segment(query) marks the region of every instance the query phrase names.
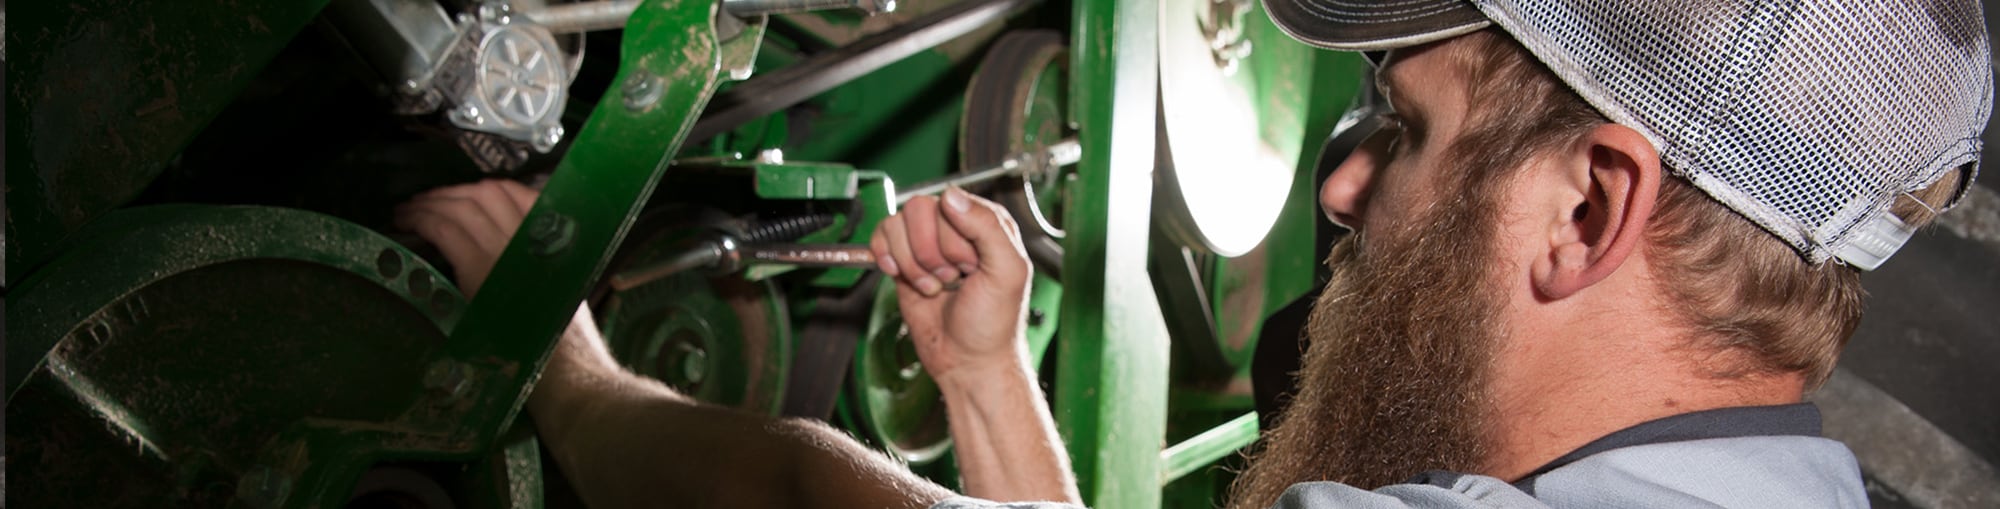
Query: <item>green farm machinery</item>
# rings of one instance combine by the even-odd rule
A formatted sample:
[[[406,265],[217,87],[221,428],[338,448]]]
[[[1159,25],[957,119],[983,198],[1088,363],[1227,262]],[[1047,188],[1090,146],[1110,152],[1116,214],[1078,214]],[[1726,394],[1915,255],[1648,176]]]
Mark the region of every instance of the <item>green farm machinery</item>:
[[[1313,197],[1318,147],[1368,73],[1360,57],[1311,50],[1285,37],[1251,0],[591,0],[325,0],[15,2],[6,41],[7,189],[5,253],[7,499],[18,507],[579,507],[521,410],[545,359],[579,302],[591,305],[616,356],[630,368],[703,400],[752,412],[826,420],[949,487],[957,483],[939,393],[916,362],[888,283],[840,259],[925,184],[957,183],[1006,205],[1020,223],[1035,267],[1028,337],[1087,502],[1096,507],[1211,507],[1226,488],[1235,454],[1257,437],[1249,362],[1266,318],[1315,287],[1322,236]],[[474,299],[458,290],[436,249],[390,224],[394,205],[428,188],[492,178],[531,182],[542,193]]]

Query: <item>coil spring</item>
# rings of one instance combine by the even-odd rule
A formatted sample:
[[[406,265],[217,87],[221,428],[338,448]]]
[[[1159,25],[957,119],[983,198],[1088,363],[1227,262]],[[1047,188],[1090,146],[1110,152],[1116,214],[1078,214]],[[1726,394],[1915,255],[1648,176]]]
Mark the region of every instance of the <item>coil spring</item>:
[[[811,233],[832,226],[838,217],[833,214],[823,213],[791,217],[761,222],[746,232],[743,239],[746,243],[763,243],[792,241]]]

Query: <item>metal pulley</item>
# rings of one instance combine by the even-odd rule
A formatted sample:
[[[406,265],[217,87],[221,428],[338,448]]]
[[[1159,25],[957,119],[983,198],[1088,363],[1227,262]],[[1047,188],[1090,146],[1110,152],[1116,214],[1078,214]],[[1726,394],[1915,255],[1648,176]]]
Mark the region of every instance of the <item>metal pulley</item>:
[[[885,282],[878,287],[873,300],[873,309],[855,353],[850,378],[850,396],[858,408],[863,426],[873,439],[896,457],[908,463],[922,465],[938,460],[950,447],[950,436],[941,392],[920,363],[898,307],[895,284]]]
[[[848,407],[869,438],[905,462],[919,466],[939,461],[949,451],[950,439],[943,400],[936,383],[923,368],[900,312],[894,284],[884,281],[875,291],[865,331],[855,349],[852,371],[849,376]],[[1039,365],[1055,335],[1062,292],[1060,282],[1046,275],[1037,274],[1031,283],[1029,295],[1029,311],[1024,335],[1031,360]]]
[[[676,271],[653,278],[642,285],[620,286],[616,275],[608,278],[591,301],[602,333],[613,356],[635,373],[660,380],[700,400],[760,413],[776,413],[784,404],[786,380],[792,358],[792,329],[786,304],[772,283],[701,271]],[[706,241],[713,232],[729,230],[717,216],[682,207],[674,207],[651,212],[633,227],[636,242],[627,242],[606,272],[616,273],[699,250],[689,249]]]
[[[1011,31],[997,40],[982,61],[966,93],[966,112],[960,124],[961,171],[968,174],[1003,162],[1015,154],[1044,152],[1076,153],[1068,161],[1080,158],[1080,149],[1068,150],[1062,147],[1076,135],[1067,118],[1067,50],[1060,33],[1044,30]],[[1001,180],[974,191],[987,195],[1007,208],[1021,228],[1023,243],[1037,268],[1046,274],[1060,274],[1063,255],[1061,241],[1065,234],[1062,228],[1063,192],[1071,176],[1055,167]]]
[[[1263,138],[1269,113],[1257,99],[1258,72],[1250,72],[1256,63],[1246,36],[1252,2],[1237,0],[1164,0],[1159,3],[1160,127],[1161,138],[1155,195],[1166,232],[1180,243],[1226,257],[1240,256],[1257,246],[1278,220],[1292,186],[1294,164]]]
[[[406,419],[412,409],[444,415],[478,397],[475,378],[438,354],[466,302],[455,288],[425,261],[370,230],[319,214],[280,208],[171,205],[118,210],[80,232],[70,247],[30,274],[9,296],[7,396],[10,501],[24,507],[192,506],[339,505],[349,501],[353,477],[364,472],[407,472],[372,461],[397,458],[464,456],[457,446],[428,435],[427,424]],[[354,498],[376,493],[435,494],[425,486],[467,490],[497,487],[493,493],[457,495],[504,501],[539,490],[540,479],[532,435],[510,443],[525,444],[526,460],[514,445],[472,460],[474,468],[444,468],[353,493]],[[382,434],[354,433],[341,442],[320,444],[311,470],[326,478],[304,475],[299,465],[271,461],[270,449],[290,444],[293,431],[311,426],[377,430]],[[117,489],[103,489],[106,479],[117,479]]]

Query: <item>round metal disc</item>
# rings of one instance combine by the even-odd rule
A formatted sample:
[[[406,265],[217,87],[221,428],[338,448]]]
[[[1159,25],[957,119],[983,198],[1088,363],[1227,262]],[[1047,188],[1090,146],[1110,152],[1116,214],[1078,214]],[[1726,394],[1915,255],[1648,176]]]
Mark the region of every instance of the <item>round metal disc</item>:
[[[951,442],[940,390],[921,365],[897,305],[895,285],[885,283],[878,286],[874,301],[874,311],[855,354],[851,388],[855,393],[864,425],[871,437],[897,457],[911,464],[924,464],[937,460],[948,450]]]
[[[1235,61],[1221,57],[1217,48],[1228,44],[1211,28],[1220,16],[1211,11],[1214,6],[1230,4],[1229,0],[1164,0],[1159,3],[1160,106],[1162,138],[1156,194],[1162,198],[1159,210],[1165,214],[1169,234],[1182,243],[1224,256],[1238,256],[1256,247],[1278,219],[1289,193],[1294,173],[1293,164],[1262,139],[1261,109],[1254,99],[1252,76]]]
[[[748,281],[736,276],[711,277],[697,272],[683,272],[646,285],[622,291],[606,291],[594,303],[599,327],[613,355],[632,372],[657,379],[700,400],[760,413],[774,414],[783,408],[785,382],[792,357],[789,316],[774,284]],[[651,232],[649,237],[624,247],[606,274],[616,273],[620,268],[643,265],[680,252],[703,239],[708,228],[693,225],[685,209],[655,212],[633,230]]]
[[[862,427],[871,439],[897,457],[915,467],[940,461],[948,453],[951,442],[943,401],[937,385],[921,365],[900,314],[894,285],[885,280],[876,291],[866,330],[857,346],[850,381],[850,406],[855,407]],[[1029,313],[1025,334],[1031,362],[1040,363],[1056,333],[1062,293],[1060,282],[1045,274],[1036,274],[1030,287]]]

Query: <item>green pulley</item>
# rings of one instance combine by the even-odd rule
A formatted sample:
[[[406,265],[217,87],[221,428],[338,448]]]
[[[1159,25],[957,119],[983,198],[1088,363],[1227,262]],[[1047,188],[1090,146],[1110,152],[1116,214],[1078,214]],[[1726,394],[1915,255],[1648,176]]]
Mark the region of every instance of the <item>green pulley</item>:
[[[792,359],[792,333],[787,307],[773,284],[767,281],[747,281],[736,275],[711,277],[698,271],[688,271],[619,292],[604,284],[593,301],[601,331],[614,357],[637,374],[659,380],[702,401],[774,415],[783,407],[787,375]],[[627,243],[605,274],[617,274],[622,268],[643,266],[685,251],[719,229],[726,229],[725,221],[697,221],[703,214],[678,206],[651,212],[634,226],[636,242]]]

